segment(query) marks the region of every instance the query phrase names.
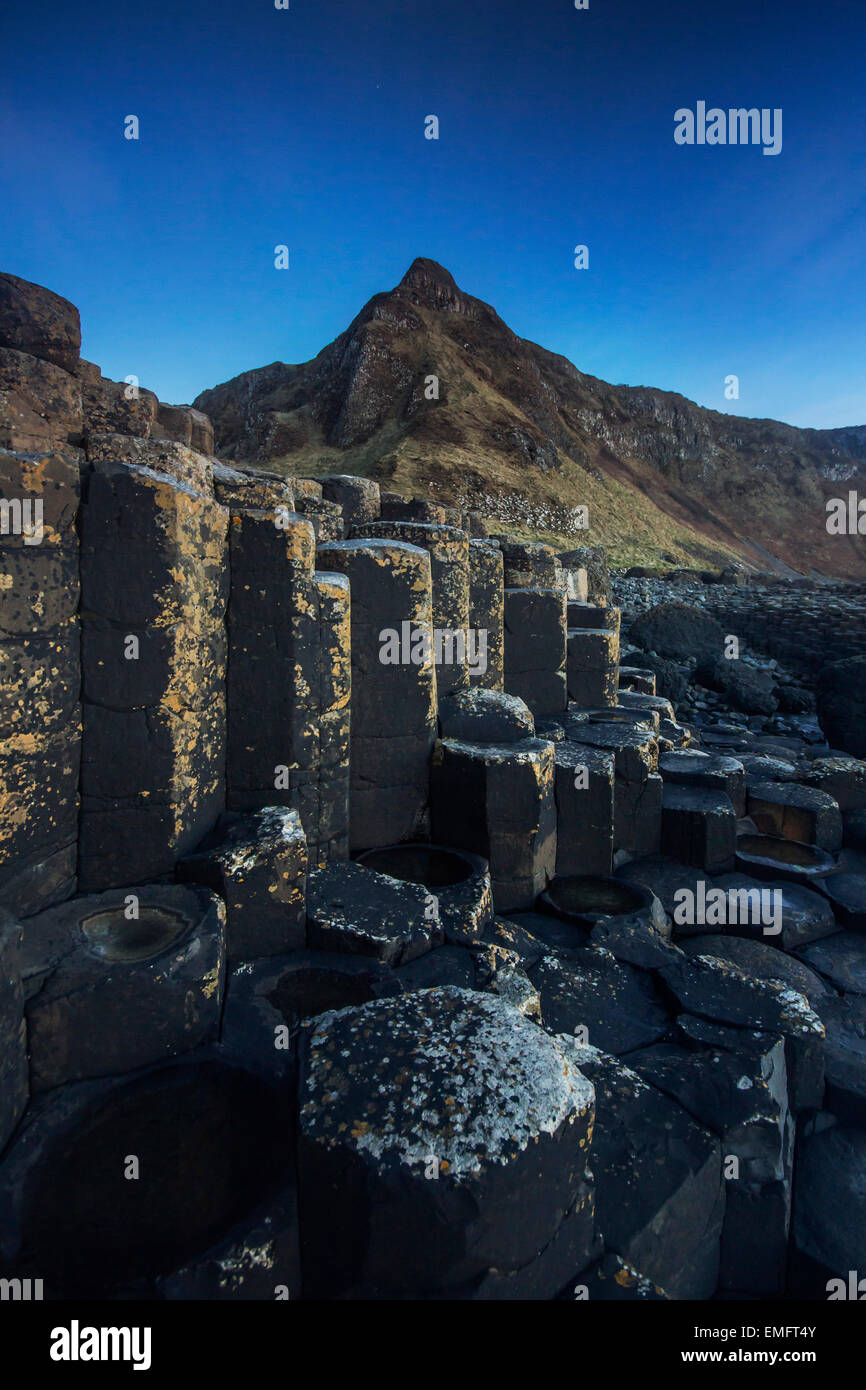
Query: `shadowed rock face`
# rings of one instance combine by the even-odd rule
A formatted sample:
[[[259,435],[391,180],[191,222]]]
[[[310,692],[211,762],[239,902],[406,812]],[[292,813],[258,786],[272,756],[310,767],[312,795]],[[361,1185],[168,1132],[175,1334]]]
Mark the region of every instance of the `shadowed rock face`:
[[[801,430],[776,421],[744,419],[705,409],[677,394],[643,387],[615,386],[584,374],[564,358],[515,335],[490,306],[461,290],[445,267],[419,257],[392,291],[374,295],[344,332],[307,364],[274,362],[200,393],[194,404],[214,419],[217,452],[234,460],[279,461],[289,471],[368,473],[407,496],[435,482],[437,501],[471,502],[482,510],[562,535],[580,534],[574,507],[588,503],[613,537],[626,539],[630,523],[622,504],[629,497],[644,533],[670,549],[670,523],[704,555],[737,554],[759,564],[763,545],[799,569],[806,563],[827,573],[866,575],[866,564],[854,538],[827,536],[824,501],[866,471],[866,429]],[[438,379],[438,398],[427,391],[431,374]]]

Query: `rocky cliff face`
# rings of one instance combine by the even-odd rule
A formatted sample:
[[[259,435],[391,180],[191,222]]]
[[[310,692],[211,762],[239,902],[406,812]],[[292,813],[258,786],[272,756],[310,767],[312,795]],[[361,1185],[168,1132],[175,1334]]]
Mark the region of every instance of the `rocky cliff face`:
[[[866,477],[866,429],[802,430],[772,420],[754,420],[707,410],[673,392],[613,385],[582,373],[567,360],[513,334],[492,307],[461,291],[448,271],[431,260],[416,259],[396,289],[373,297],[343,334],[305,365],[272,363],[202,393],[193,404],[214,420],[217,452],[230,459],[275,463],[292,472],[360,471],[401,492],[429,491],[444,501],[481,506],[537,534],[573,535],[577,506],[589,506],[590,540],[609,545],[623,559],[649,559],[663,549],[684,562],[737,555],[764,568],[774,556],[798,567],[836,575],[866,576],[866,549],[856,537],[827,536],[825,500]]]

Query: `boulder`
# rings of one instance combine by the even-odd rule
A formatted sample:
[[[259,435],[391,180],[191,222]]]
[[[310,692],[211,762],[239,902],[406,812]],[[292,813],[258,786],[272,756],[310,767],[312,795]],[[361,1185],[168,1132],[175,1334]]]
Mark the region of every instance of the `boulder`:
[[[858,759],[866,759],[866,654],[844,659],[824,667],[819,674],[817,693],[817,713],[822,730],[831,745]]]
[[[310,1030],[303,1048],[300,1089],[299,1184],[305,1298],[552,1298],[594,1253],[592,1190],[586,1175],[594,1110],[593,1088],[577,1067],[573,1043],[551,1037],[511,1006],[491,995],[449,987],[427,989],[322,1016]]]
[[[721,656],[724,648],[725,633],[718,622],[703,610],[681,603],[673,602],[658,605],[641,616],[632,626],[630,634],[632,641],[646,652],[654,651],[660,656],[675,660],[694,658],[711,659]]]

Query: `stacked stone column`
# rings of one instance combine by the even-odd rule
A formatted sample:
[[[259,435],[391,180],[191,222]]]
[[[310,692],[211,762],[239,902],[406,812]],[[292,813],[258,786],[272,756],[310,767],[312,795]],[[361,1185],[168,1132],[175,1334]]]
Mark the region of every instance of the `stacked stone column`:
[[[348,586],[340,576],[315,573],[315,538],[310,521],[281,508],[232,511],[230,536],[231,586],[229,612],[227,805],[233,810],[251,810],[273,805],[289,806],[299,811],[313,863],[347,854],[348,804],[348,744],[350,691]]]
[[[425,836],[429,828],[429,762],[437,725],[436,675],[432,646],[432,598],[430,554],[416,546],[382,538],[354,539],[319,547],[319,564],[348,578],[351,591],[351,654],[352,688],[350,847],[355,851]]]
[[[432,621],[435,640],[441,642],[441,660],[437,660],[437,685],[440,696],[468,688],[469,683],[468,646],[470,573],[469,562],[469,543],[467,535],[454,527],[423,522],[380,521],[356,527],[353,534],[358,537],[379,537],[403,542],[426,549],[430,556],[432,587]]]
[[[476,672],[470,671],[470,685],[500,691],[504,690],[504,570],[502,554],[497,542],[474,538],[469,545],[470,586],[469,605],[469,628],[476,633],[486,632],[486,669]]]
[[[78,458],[61,454],[29,455],[2,451],[0,455],[0,498],[4,504],[0,537],[0,839],[0,901],[19,916],[35,912],[75,890],[81,724],[79,700],[80,666],[78,617],[79,547],[75,526],[80,491]]]
[[[582,708],[613,707],[617,702],[619,653],[620,649],[619,632],[620,609],[570,602],[567,606],[568,636],[567,674],[569,699]]]
[[[332,475],[322,479],[322,499],[341,505],[343,521],[344,536],[350,535],[353,527],[379,520],[381,504],[379,484],[369,479],[350,475]]]
[[[204,496],[179,481],[137,465],[103,462],[90,465],[81,531],[83,723],[79,881],[84,892],[149,880],[171,871],[177,858],[194,847],[225,805],[225,610],[228,582],[226,542],[228,514],[212,497]]]

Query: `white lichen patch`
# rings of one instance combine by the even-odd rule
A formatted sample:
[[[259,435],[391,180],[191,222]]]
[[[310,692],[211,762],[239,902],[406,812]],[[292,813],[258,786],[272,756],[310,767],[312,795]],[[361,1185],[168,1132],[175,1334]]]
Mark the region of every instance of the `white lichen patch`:
[[[417,991],[402,998],[382,1000],[320,1016],[310,1039],[305,1101],[300,1114],[306,1136],[330,1145],[345,1145],[378,1161],[396,1160],[422,1173],[434,1154],[441,1175],[463,1180],[491,1164],[506,1165],[522,1150],[579,1119],[591,1124],[595,1091],[564,1047],[505,1001],[472,991],[447,987]],[[351,1075],[339,1057],[346,1047],[359,1065]]]

